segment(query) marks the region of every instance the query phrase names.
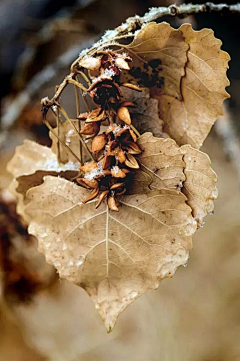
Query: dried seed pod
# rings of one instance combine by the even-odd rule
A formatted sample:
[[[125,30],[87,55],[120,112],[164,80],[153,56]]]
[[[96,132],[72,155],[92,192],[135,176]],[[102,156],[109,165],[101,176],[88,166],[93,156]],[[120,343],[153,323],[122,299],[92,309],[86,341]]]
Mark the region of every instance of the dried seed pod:
[[[99,197],[96,207],[96,209],[99,207],[108,194],[109,192],[110,191],[106,190],[102,192]]]
[[[116,183],[109,188],[112,190],[118,189],[124,186],[124,183]]]
[[[91,193],[81,202],[86,203],[92,200],[97,197],[97,196],[99,193],[99,188],[94,188],[96,189],[93,189]]]
[[[100,173],[102,174],[100,174],[95,177],[96,179],[100,179],[109,175],[111,175],[111,171],[109,170],[104,170]]]
[[[125,162],[125,165],[129,167],[129,168],[138,169],[139,169],[139,165],[136,159],[133,155],[127,153],[126,156],[127,158]]]
[[[85,163],[82,167],[81,165],[79,169],[83,171],[84,173],[88,173],[92,171],[94,169],[98,167],[98,166],[97,162],[87,162],[89,163]]]
[[[81,113],[78,115],[78,119],[82,120],[86,120],[88,116],[89,113],[87,112],[83,112],[85,113]]]
[[[104,170],[111,166],[112,164],[112,157],[106,154],[103,160],[102,167]]]
[[[115,64],[118,68],[126,70],[130,70],[130,68],[128,62],[121,57],[117,57],[115,60]]]
[[[101,64],[101,59],[92,57],[86,57],[79,62],[79,66],[89,70],[98,70],[100,68]]]
[[[90,189],[94,189],[98,187],[98,183],[95,179],[91,180],[89,180],[85,178],[77,178],[76,180],[78,184],[79,184],[86,188]]]
[[[121,106],[117,111],[117,115],[121,121],[122,120],[125,124],[130,125],[131,123],[131,117],[129,111],[127,107]]]
[[[135,90],[141,92],[142,90],[136,85],[129,83],[125,83],[121,85],[128,88],[129,88],[133,90]]]
[[[127,145],[127,152],[131,154],[141,154],[142,152],[142,151],[138,145],[137,144],[137,143],[132,142],[128,142]]]
[[[125,178],[126,176],[126,175],[118,166],[114,166],[111,170],[111,175],[116,178]]]
[[[100,129],[100,126],[98,122],[91,122],[93,123],[88,123],[84,124],[84,125],[80,131],[80,134],[87,135],[96,136],[98,133]]]
[[[105,147],[107,140],[107,138],[105,134],[102,134],[98,135],[93,139],[92,144],[91,151],[93,152],[97,152],[101,150]]]
[[[114,197],[113,196],[109,196],[108,199],[108,206],[110,210],[115,211],[119,211],[119,208],[118,208]]]
[[[117,155],[117,158],[120,163],[124,163],[126,159],[126,157],[124,151],[121,149],[120,149]]]
[[[95,109],[89,113],[88,114],[86,121],[87,122],[98,122],[102,121],[105,115],[105,113],[102,109],[98,108],[96,109]]]
[[[133,130],[131,129],[129,129],[129,132],[134,142],[138,141],[137,140],[137,136]]]
[[[130,107],[136,107],[136,105],[130,101],[125,101],[121,103],[121,106]]]
[[[125,188],[121,191],[116,193],[117,195],[121,195],[125,193],[126,193],[126,188]]]

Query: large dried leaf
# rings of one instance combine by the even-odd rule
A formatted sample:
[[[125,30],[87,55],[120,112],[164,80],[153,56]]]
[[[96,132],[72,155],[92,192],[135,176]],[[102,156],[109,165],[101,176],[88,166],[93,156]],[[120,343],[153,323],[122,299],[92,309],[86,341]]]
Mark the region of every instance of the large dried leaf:
[[[63,177],[67,179],[70,179],[74,177],[79,173],[78,169],[79,165],[73,162],[69,162],[63,165],[59,165],[57,159],[56,154],[53,153],[50,148],[40,145],[34,142],[35,141],[25,140],[23,145],[16,147],[16,151],[13,157],[8,164],[7,169],[13,176],[18,183],[17,187],[15,182],[15,188],[17,192],[24,195],[28,189],[34,186],[41,184],[44,176],[49,175],[54,175]]]
[[[185,163],[185,167],[184,171],[186,179],[183,185],[182,192],[186,195],[187,199],[187,204],[192,208],[194,217],[197,221],[200,227],[203,223],[203,219],[208,213],[212,213],[214,210],[214,200],[218,197],[218,192],[216,187],[217,177],[216,173],[212,170],[211,166],[211,162],[207,154],[193,148],[189,145],[181,146],[181,152],[184,154],[183,159]]]
[[[168,23],[163,23],[157,24],[152,22],[142,28],[142,30],[135,35],[135,38],[131,44],[129,44],[128,49],[134,60],[133,66],[129,72],[140,85],[150,87],[157,87],[160,94],[167,94],[179,99],[183,98],[182,97],[180,86],[181,79],[185,72],[184,68],[187,61],[187,51],[189,47],[185,40],[181,31],[173,29]]]
[[[135,174],[133,186],[133,192],[144,192],[147,188],[154,189],[166,188],[182,190],[187,198],[187,203],[192,209],[193,215],[200,227],[203,223],[203,218],[214,210],[214,205],[213,201],[217,198],[218,193],[216,187],[217,177],[215,173],[212,169],[210,159],[206,154],[187,145],[179,147],[172,139],[155,138],[151,133],[145,133],[139,138],[138,143],[143,151],[138,157],[141,167],[141,171]]]
[[[129,46],[129,50],[134,59],[133,67],[130,73],[135,76],[137,81],[142,77],[142,85],[150,87],[153,96],[159,100],[159,115],[164,123],[163,130],[169,134],[179,145],[188,144],[200,148],[217,117],[222,114],[222,102],[229,96],[224,87],[230,85],[225,73],[228,68],[229,55],[221,49],[221,41],[215,38],[211,29],[205,29],[198,31],[194,31],[190,24],[184,24],[177,30],[172,29],[167,23],[158,24],[150,23],[137,33],[134,40]],[[147,132],[153,129],[146,129]]]
[[[152,132],[155,136],[162,137],[163,135],[163,121],[159,118],[158,111],[158,101],[150,97],[150,92],[148,88],[142,88],[142,92],[137,92],[131,89],[122,87],[121,89],[125,100],[131,101],[136,107],[129,108],[131,115],[132,123],[137,129],[140,134],[147,132]]]
[[[145,133],[138,139],[138,143],[143,151],[138,157],[141,167],[141,169],[145,176],[139,172],[137,172],[134,178],[135,182],[134,186],[138,189],[143,180],[147,182],[151,189],[157,188],[158,189],[162,188],[177,189],[181,190],[183,181],[185,180],[184,169],[185,165],[182,154],[179,147],[174,140],[154,137],[151,133]],[[140,188],[144,189],[144,184],[142,184]]]
[[[30,189],[27,193],[29,203],[25,211],[32,219],[29,228],[29,232],[38,238],[40,250],[45,253],[47,261],[55,266],[62,277],[82,286],[92,298],[98,311],[105,323],[108,331],[112,329],[118,316],[125,308],[129,304],[147,290],[157,288],[161,280],[174,274],[177,267],[186,263],[192,246],[191,237],[196,229],[196,223],[191,214],[191,209],[185,204],[185,197],[182,193],[172,190],[153,190],[143,194],[124,196],[120,199],[120,212],[109,212],[105,203],[95,210],[96,201],[83,205],[82,200],[86,195],[86,190],[64,179],[47,176],[42,185]]]
[[[182,32],[189,47],[187,54],[188,60],[185,69],[185,75],[181,81],[181,88],[182,100],[177,99],[169,95],[163,94],[155,90],[154,93],[158,97],[160,116],[164,123],[164,130],[180,145],[189,144],[196,148],[200,148],[218,116],[222,115],[222,102],[229,96],[225,89],[229,82],[226,76],[226,72],[230,58],[228,54],[221,50],[221,41],[215,38],[212,30],[208,29],[204,29],[200,31],[194,31],[190,24],[183,24],[178,31]]]

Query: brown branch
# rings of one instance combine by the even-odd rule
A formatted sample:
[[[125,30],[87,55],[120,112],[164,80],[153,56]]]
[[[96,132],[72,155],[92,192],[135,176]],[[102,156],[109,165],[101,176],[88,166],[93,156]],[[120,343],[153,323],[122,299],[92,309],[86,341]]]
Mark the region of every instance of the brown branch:
[[[66,52],[57,58],[55,62],[47,66],[42,70],[31,78],[25,89],[21,92],[17,96],[8,108],[6,112],[2,117],[1,122],[0,147],[3,143],[7,137],[8,131],[15,122],[21,113],[24,108],[41,90],[45,86],[56,77],[61,70],[66,68],[79,54],[79,49],[83,49],[91,45],[95,40],[96,42],[96,37],[92,37],[87,41],[82,43],[71,48]],[[57,92],[61,90],[59,87]]]
[[[61,84],[59,88],[60,93],[64,90],[68,83],[70,78],[74,79],[76,75],[75,67],[81,58],[88,54],[93,55],[100,48],[109,45],[114,41],[118,39],[122,39],[130,36],[134,36],[133,32],[137,29],[139,29],[142,25],[154,20],[156,20],[164,16],[187,16],[193,14],[211,12],[213,11],[218,12],[240,12],[240,4],[231,5],[223,4],[215,4],[209,2],[205,4],[192,4],[172,5],[168,7],[161,7],[151,8],[150,11],[141,17],[137,15],[133,17],[128,18],[125,23],[124,23],[113,30],[107,30],[100,40],[89,49],[84,50],[76,60],[72,63],[71,68],[71,72],[70,76],[66,77]],[[48,101],[48,105],[51,106],[57,101],[60,94],[56,93],[51,100]]]
[[[76,75],[74,68],[80,58],[89,53],[94,53],[99,47],[112,42],[112,41],[129,36],[129,33],[133,32],[144,24],[158,19],[164,16],[185,16],[193,14],[211,12],[223,12],[240,13],[240,4],[229,5],[225,4],[215,4],[209,2],[205,4],[192,4],[172,5],[168,7],[163,7],[153,8],[147,13],[141,17],[137,15],[129,18],[121,25],[114,30],[108,30],[96,44],[89,50],[83,50],[79,57],[73,63],[71,67],[71,74],[66,77],[60,85],[57,91],[51,100],[45,101],[49,106],[53,105],[67,85],[70,78],[74,79]],[[2,121],[2,131],[5,131],[12,126],[23,109],[28,103],[46,83],[53,79],[59,70],[59,68],[63,68],[76,58],[78,52],[86,47],[96,39],[90,39],[88,44],[81,44],[81,48],[74,47],[57,59],[55,63],[46,67],[39,73],[34,76],[28,84],[25,90],[19,94],[10,106],[7,111],[3,116]]]

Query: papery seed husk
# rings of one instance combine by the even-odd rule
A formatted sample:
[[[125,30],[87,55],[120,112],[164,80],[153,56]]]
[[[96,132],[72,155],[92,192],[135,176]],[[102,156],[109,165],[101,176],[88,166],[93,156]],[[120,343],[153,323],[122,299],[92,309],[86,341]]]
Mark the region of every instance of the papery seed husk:
[[[133,155],[127,153],[126,155],[127,159],[126,158],[125,165],[126,165],[130,168],[137,169],[139,168],[139,165],[136,159]]]
[[[121,69],[128,70],[130,70],[129,63],[128,65],[127,61],[120,57],[117,57],[115,61],[116,66]]]
[[[81,120],[86,120],[89,113],[87,112],[83,112],[85,113],[80,113],[77,118]]]
[[[105,169],[112,165],[112,156],[110,156],[106,154],[103,161],[102,165],[103,169]]]
[[[99,188],[95,188],[97,189],[93,189],[93,190],[89,195],[89,196],[85,198],[85,199],[81,202],[86,203],[92,200],[97,197],[97,196],[99,192]]]
[[[128,88],[129,88],[133,90],[135,90],[141,92],[142,90],[136,85],[129,83],[125,83],[121,85]]]
[[[109,209],[113,211],[119,211],[119,208],[118,208],[114,197],[113,196],[109,196],[108,199],[108,203],[107,201]]]
[[[121,106],[130,107],[136,107],[136,105],[130,101],[123,101],[125,102],[121,103]]]
[[[108,194],[109,192],[110,191],[106,190],[102,192],[99,197],[97,204],[95,208],[97,209],[101,204]]]
[[[114,190],[122,187],[123,185],[124,187],[124,183],[116,183],[109,188],[112,190]]]
[[[117,171],[116,171],[113,169],[111,169],[111,175],[116,178],[125,178],[126,176],[126,175],[119,167]]]
[[[89,113],[88,114],[86,121],[86,123],[91,122],[99,122],[104,119],[105,113],[101,108],[96,108],[98,109],[95,109]]]
[[[101,134],[99,135],[98,135],[93,139],[92,144],[91,151],[94,152],[92,153],[97,152],[101,150],[105,147],[107,140],[107,138],[105,134]]]
[[[131,129],[129,129],[129,132],[134,142],[138,141],[137,140],[137,136],[133,130]]]
[[[117,158],[121,164],[122,163],[125,162],[126,158],[124,151],[121,149],[120,149],[117,155]]]
[[[98,167],[98,166],[97,162],[87,162],[89,163],[85,163],[82,167],[81,165],[79,169],[83,171],[85,173],[91,172],[94,169]]]
[[[93,135],[91,136],[97,135],[100,129],[100,127],[98,123],[96,122],[91,122],[93,123],[88,123],[84,124],[84,125],[80,131],[80,134],[87,135]]]
[[[85,178],[77,178],[76,180],[78,184],[79,184],[86,188],[94,189],[98,187],[98,183],[97,181],[93,179],[94,180],[89,180]]]
[[[88,57],[83,59],[79,62],[79,66],[85,68],[89,70],[98,70],[100,68],[101,64],[101,60],[98,58],[90,57]]]
[[[138,145],[136,143],[132,142],[128,142],[127,145],[127,152],[131,154],[141,154],[142,152],[142,151]]]
[[[131,117],[129,111],[127,107],[123,107],[121,106],[117,111],[117,115],[121,121],[122,120],[125,124],[130,125],[131,123]]]

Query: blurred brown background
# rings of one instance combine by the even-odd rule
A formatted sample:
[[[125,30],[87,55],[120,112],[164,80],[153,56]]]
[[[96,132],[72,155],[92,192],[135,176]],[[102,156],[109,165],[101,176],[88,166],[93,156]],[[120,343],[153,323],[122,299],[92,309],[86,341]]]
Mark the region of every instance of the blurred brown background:
[[[24,138],[35,139],[43,144],[51,144],[41,120],[40,101],[42,96],[52,96],[56,86],[69,71],[69,66],[82,48],[96,39],[107,29],[115,28],[129,16],[136,14],[143,15],[149,7],[168,5],[172,2],[125,0],[119,1],[99,0],[57,0],[0,0],[0,32],[1,122],[0,145],[1,149],[0,178],[1,204],[0,219],[0,361],[109,361],[240,361],[240,151],[239,140],[240,124],[239,120],[240,108],[240,67],[240,15],[226,14],[202,14],[186,19],[166,19],[176,27],[183,21],[191,21],[195,28],[211,27],[223,42],[223,49],[228,51],[232,58],[229,71],[231,100],[226,104],[225,116],[217,121],[202,150],[211,156],[213,169],[218,173],[219,198],[216,203],[214,216],[207,217],[205,226],[197,232],[187,268],[180,268],[173,279],[165,280],[156,291],[150,291],[132,304],[120,317],[115,329],[111,334],[107,334],[91,300],[83,290],[65,281],[59,281],[53,268],[46,265],[43,257],[38,254],[35,240],[27,236],[14,210],[14,201],[5,191],[11,179],[4,167],[13,154],[15,146],[22,143]],[[30,89],[31,97],[21,112],[21,102],[11,108],[25,89]],[[64,101],[71,107],[70,95]]]

